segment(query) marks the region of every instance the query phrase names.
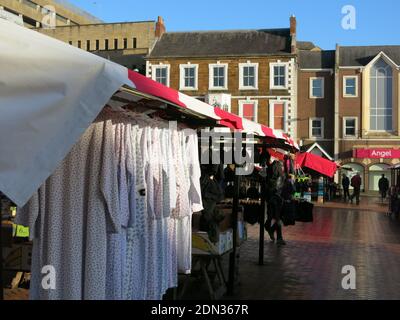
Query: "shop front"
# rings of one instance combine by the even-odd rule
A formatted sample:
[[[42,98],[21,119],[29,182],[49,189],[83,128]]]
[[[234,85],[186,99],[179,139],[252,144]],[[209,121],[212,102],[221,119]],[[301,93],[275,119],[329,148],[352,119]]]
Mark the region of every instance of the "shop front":
[[[386,177],[390,177],[390,167],[400,162],[400,149],[392,148],[355,148],[353,151],[353,157],[342,162],[342,166],[347,170],[341,172],[346,174],[350,179],[358,172],[362,179],[362,190],[365,192],[374,192],[379,191],[378,182],[383,173]]]

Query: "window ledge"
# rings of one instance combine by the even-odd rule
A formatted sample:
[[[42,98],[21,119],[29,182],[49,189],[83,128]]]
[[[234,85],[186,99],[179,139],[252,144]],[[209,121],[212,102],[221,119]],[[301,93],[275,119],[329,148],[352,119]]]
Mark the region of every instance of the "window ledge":
[[[226,87],[210,87],[209,90],[221,91],[228,90],[228,88]]]
[[[273,86],[275,87],[270,87],[270,90],[288,90],[288,89],[287,85],[286,87],[282,86],[277,87],[279,86]]]
[[[254,90],[252,91],[256,90],[259,90],[259,88],[257,87],[239,87],[239,90],[247,91]]]

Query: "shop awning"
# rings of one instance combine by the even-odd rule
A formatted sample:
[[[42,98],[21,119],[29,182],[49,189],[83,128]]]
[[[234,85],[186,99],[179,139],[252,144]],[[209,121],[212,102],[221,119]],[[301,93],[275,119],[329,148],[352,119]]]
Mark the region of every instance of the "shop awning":
[[[283,133],[279,131],[243,118],[239,116],[226,111],[220,108],[211,106],[203,102],[172,89],[135,72],[129,70],[129,79],[134,83],[135,87],[140,93],[144,93],[159,98],[168,103],[188,109],[194,112],[212,119],[216,120],[218,124],[236,131],[252,134],[259,137],[265,137],[282,140],[289,146],[297,150],[299,149],[297,143],[292,139]]]
[[[0,190],[19,206],[25,204],[31,196],[52,173],[111,98],[126,88],[130,95],[136,95],[140,98],[156,99],[183,112],[190,111],[190,115],[198,115],[199,119],[207,119],[232,129],[255,134],[259,136],[280,139],[293,148],[298,146],[291,139],[281,133],[212,106],[167,87],[115,63],[24,27],[0,19],[0,186]]]
[[[296,166],[299,168],[308,168],[313,170],[321,174],[332,178],[336,172],[338,167],[336,163],[314,154],[306,152],[302,153],[298,153],[296,156]]]

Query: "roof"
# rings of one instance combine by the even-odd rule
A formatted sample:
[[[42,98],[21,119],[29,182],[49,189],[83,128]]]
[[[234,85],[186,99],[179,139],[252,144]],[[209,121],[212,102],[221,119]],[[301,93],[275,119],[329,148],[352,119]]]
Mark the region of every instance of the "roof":
[[[400,46],[348,46],[340,47],[339,51],[340,55],[340,66],[365,66],[372,60],[381,52],[383,52],[398,65],[400,65]]]
[[[299,63],[300,69],[329,69],[334,68],[335,62],[335,50],[317,51],[311,51],[299,50]]]
[[[298,50],[322,50],[312,42],[308,41],[297,41],[297,46]]]
[[[290,29],[244,30],[213,31],[181,32],[171,32],[163,34],[160,40],[158,40],[154,48],[148,57],[150,58],[167,57],[197,57],[220,56],[245,56],[260,55],[291,54],[291,44]]]

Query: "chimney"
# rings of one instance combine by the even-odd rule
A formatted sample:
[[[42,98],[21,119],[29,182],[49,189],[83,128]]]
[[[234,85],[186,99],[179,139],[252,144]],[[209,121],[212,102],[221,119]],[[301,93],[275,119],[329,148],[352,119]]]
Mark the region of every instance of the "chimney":
[[[165,25],[162,17],[160,16],[158,16],[158,19],[156,24],[155,37],[157,38],[161,38],[161,37],[166,31]]]
[[[291,53],[294,54],[296,53],[297,49],[297,23],[296,18],[293,14],[290,18],[290,28],[291,46]]]

